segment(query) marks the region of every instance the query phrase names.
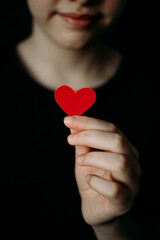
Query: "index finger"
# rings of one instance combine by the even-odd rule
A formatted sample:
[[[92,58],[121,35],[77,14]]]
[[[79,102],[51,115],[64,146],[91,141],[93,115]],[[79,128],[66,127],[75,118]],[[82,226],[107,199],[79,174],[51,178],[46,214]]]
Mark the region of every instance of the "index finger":
[[[68,127],[78,131],[91,130],[101,130],[114,132],[118,132],[119,130],[114,124],[106,121],[90,117],[82,116],[68,116],[64,118],[64,124]]]
[[[126,141],[130,146],[133,152],[133,154],[137,159],[139,156],[139,154],[136,148],[129,142],[127,138],[121,131],[117,126],[110,122],[109,122],[95,118],[84,116],[68,116],[64,118],[64,124],[68,127],[72,129],[77,131],[92,130],[98,130],[111,132],[118,133],[122,136],[123,136]]]

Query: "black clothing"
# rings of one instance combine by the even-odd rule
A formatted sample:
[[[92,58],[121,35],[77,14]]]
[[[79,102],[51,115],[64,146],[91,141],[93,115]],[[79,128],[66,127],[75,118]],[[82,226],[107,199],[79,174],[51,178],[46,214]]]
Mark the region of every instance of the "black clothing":
[[[64,126],[63,119],[66,115],[59,107],[56,103],[54,97],[54,92],[45,88],[34,81],[25,70],[16,54],[14,47],[7,47],[2,50],[2,55],[3,60],[1,86],[2,108],[1,106],[2,133],[1,137],[2,145],[0,169],[0,184],[1,188],[0,217],[3,223],[1,229],[5,228],[18,238],[25,236],[41,236],[44,234],[45,238],[49,234],[52,239],[58,234],[56,239],[64,239],[64,237],[71,239],[96,239],[91,227],[85,223],[81,214],[81,202],[74,175],[74,148],[67,143],[67,136],[70,134],[69,129]],[[122,55],[122,61],[120,66],[116,73],[109,82],[95,90],[97,97],[95,104],[86,112],[82,115],[90,116],[112,122],[120,128],[131,142],[138,148],[140,155],[140,162],[142,169],[141,188],[134,206],[130,212],[141,225],[146,229],[153,232],[152,228],[156,228],[159,220],[159,196],[157,196],[158,171],[157,166],[157,156],[154,152],[156,144],[154,137],[155,132],[154,129],[155,125],[154,108],[155,107],[153,90],[154,84],[151,74],[147,73],[145,67],[129,55]]]

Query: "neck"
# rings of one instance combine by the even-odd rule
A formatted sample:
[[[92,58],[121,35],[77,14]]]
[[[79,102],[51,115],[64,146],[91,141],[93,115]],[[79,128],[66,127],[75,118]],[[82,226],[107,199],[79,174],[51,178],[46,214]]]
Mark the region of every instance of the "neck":
[[[35,23],[33,26],[33,31],[31,37],[32,45],[33,43],[33,48],[36,53],[38,53],[37,55],[42,56],[44,60],[53,65],[53,63],[56,64],[56,69],[62,71],[62,67],[64,72],[74,72],[80,71],[80,70],[86,74],[91,68],[97,66],[98,60],[102,61],[101,60],[103,56],[102,53],[104,54],[104,44],[102,38],[103,37],[94,37],[88,44],[83,47],[79,49],[69,48],[63,46],[58,43],[53,39],[51,39],[45,34],[43,32]]]
[[[61,45],[52,39],[51,39],[34,23],[32,33],[30,37],[26,40],[26,45],[25,50],[27,56],[28,53],[28,58],[32,68],[32,66],[37,66],[33,69],[31,69],[33,73],[37,74],[37,78],[41,78],[40,82],[44,81],[50,88],[54,88],[64,84],[69,85],[75,89],[82,87],[86,87],[90,85],[97,86],[97,81],[101,78],[102,74],[104,75],[103,69],[105,68],[106,64],[106,59],[110,59],[111,53],[110,49],[106,47],[102,37],[94,37],[85,47],[76,49],[68,48]]]

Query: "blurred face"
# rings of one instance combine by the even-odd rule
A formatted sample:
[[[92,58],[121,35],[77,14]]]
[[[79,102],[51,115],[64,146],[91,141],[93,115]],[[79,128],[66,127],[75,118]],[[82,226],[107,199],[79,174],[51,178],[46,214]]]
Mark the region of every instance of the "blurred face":
[[[126,0],[27,0],[28,5],[33,18],[33,22],[36,27],[44,34],[53,41],[59,44],[64,47],[69,48],[77,49],[82,47],[86,44],[95,36],[97,36],[102,32],[118,17],[122,10],[125,5]]]

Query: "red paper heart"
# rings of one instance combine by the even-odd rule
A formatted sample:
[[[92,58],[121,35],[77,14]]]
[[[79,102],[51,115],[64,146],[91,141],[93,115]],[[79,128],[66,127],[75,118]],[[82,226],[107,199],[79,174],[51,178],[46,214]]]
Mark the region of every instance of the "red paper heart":
[[[92,89],[88,88],[83,88],[79,90],[76,92],[71,88],[69,86],[63,85],[57,89],[54,96],[57,103],[63,110],[66,114],[70,116],[75,115],[80,115],[82,114],[90,108],[94,103],[96,99],[96,95],[94,91]]]

